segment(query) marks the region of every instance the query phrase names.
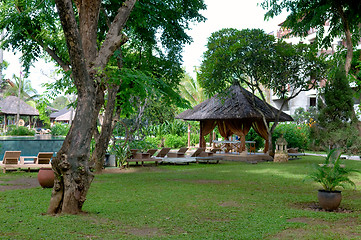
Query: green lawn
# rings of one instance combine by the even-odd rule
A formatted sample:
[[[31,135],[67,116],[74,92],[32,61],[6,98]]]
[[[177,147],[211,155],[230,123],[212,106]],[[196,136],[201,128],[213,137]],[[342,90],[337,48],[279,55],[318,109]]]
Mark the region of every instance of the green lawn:
[[[192,164],[188,166],[180,166],[136,167],[136,171],[126,170],[124,174],[107,174],[97,175],[90,190],[84,208],[88,214],[73,216],[51,216],[45,215],[50,198],[51,190],[38,188],[0,192],[0,239],[208,239],[361,239],[361,221],[359,217],[361,208],[361,175],[353,176],[359,190],[348,189],[343,191],[343,200],[340,206],[346,211],[336,213],[330,212],[316,211],[309,207],[316,204],[318,184],[302,180],[312,168],[312,163],[317,163],[321,158],[308,156],[282,164],[268,163],[250,164],[246,163],[224,162],[220,164]],[[36,177],[36,173],[13,173],[0,174],[0,179],[28,176]],[[347,163],[361,170],[361,161],[347,161]]]

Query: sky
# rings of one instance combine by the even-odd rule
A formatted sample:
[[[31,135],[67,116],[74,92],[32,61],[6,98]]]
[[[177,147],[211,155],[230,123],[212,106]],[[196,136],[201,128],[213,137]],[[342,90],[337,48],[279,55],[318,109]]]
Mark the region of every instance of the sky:
[[[282,22],[285,18],[285,15],[270,20],[265,23],[264,19],[265,10],[256,4],[263,1],[259,0],[203,0],[207,6],[207,10],[200,12],[208,19],[204,22],[191,25],[192,29],[187,32],[193,39],[193,43],[184,47],[183,56],[183,64],[188,74],[195,78],[194,66],[200,66],[202,60],[202,56],[206,49],[207,40],[212,33],[224,28],[235,28],[240,30],[247,28],[261,28],[267,33],[278,30],[278,24]],[[45,89],[40,84],[54,81],[53,75],[54,65],[50,63],[46,63],[40,59],[30,70],[29,80],[30,79],[34,88],[41,94]],[[11,79],[13,75],[19,76],[22,70],[19,60],[19,54],[15,55],[12,52],[4,51],[4,60],[11,64],[9,66],[3,73],[5,78]]]

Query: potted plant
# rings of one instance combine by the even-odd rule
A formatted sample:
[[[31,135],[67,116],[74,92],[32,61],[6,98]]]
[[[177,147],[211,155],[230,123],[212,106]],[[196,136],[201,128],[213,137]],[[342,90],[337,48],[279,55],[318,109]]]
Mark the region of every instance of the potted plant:
[[[354,181],[350,180],[349,175],[353,172],[359,172],[356,170],[351,168],[347,168],[344,164],[341,163],[342,159],[340,158],[341,152],[335,150],[335,149],[330,151],[327,155],[323,164],[319,164],[315,166],[315,171],[310,174],[309,177],[322,185],[323,189],[318,190],[318,198],[320,206],[324,209],[329,211],[336,210],[339,206],[342,198],[341,191],[335,189],[339,187],[345,188],[348,185],[355,187]]]

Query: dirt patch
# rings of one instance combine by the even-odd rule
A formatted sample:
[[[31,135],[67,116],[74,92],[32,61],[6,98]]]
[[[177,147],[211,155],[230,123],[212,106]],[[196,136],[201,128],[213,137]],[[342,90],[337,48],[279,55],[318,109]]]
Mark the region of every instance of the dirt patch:
[[[108,173],[113,174],[117,174],[117,173],[121,174],[126,173],[145,172],[163,172],[168,170],[158,168],[157,166],[153,165],[144,166],[138,165],[140,166],[135,166],[128,168],[117,168],[119,167],[107,168],[103,169],[102,174],[106,174]]]
[[[134,235],[140,237],[148,237],[161,236],[165,234],[160,230],[161,229],[148,227],[144,227],[142,228],[129,228],[125,229],[125,232],[128,234]]]
[[[28,177],[24,178],[18,178],[14,180],[6,181],[0,181],[0,191],[4,191],[18,189],[24,189],[35,188],[40,186],[38,182],[37,178],[33,177]]]
[[[235,201],[225,201],[227,202],[223,202],[219,204],[219,206],[226,207],[240,207],[240,204]]]
[[[331,239],[335,237],[338,239],[355,239],[355,237],[359,237],[359,232],[356,227],[360,224],[360,220],[354,217],[350,218],[346,218],[335,221],[327,221],[322,219],[318,219],[303,217],[296,218],[290,219],[289,218],[288,222],[294,222],[305,223],[307,226],[303,228],[296,228],[298,229],[290,228],[285,230],[275,235],[270,236],[266,239],[310,239],[315,231],[319,232],[323,236]],[[336,232],[337,236],[329,234],[335,234]],[[332,231],[329,230],[332,229]]]
[[[321,208],[318,203],[314,202],[307,202],[303,203],[295,203],[291,204],[291,207],[294,207],[299,209],[315,211],[320,212],[327,212],[344,213],[352,213],[353,211],[353,210],[348,208],[344,206],[342,206],[335,210],[331,211],[327,211]]]

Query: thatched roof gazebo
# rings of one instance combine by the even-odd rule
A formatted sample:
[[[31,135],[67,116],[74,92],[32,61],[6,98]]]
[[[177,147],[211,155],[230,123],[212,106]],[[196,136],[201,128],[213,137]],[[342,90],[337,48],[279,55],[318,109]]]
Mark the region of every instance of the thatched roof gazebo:
[[[176,118],[191,121],[200,121],[200,146],[205,148],[205,143],[204,136],[208,135],[217,126],[220,134],[223,138],[227,139],[234,134],[238,135],[240,137],[243,151],[245,148],[245,137],[251,127],[263,138],[266,140],[264,152],[268,152],[268,133],[262,115],[264,115],[267,123],[275,121],[277,115],[279,110],[264,102],[259,98],[237,84],[233,84],[228,90],[221,94],[218,94],[207,100],[197,105],[193,109],[189,109],[176,116]],[[292,117],[282,112],[279,117],[279,122],[288,121],[293,121]]]
[[[4,115],[5,117],[4,121],[6,126],[6,117],[9,115],[17,115],[18,111],[18,104],[20,104],[19,107],[19,114],[22,116],[39,116],[39,114],[38,110],[32,107],[26,103],[22,100],[15,96],[9,96],[0,101],[0,114]]]

